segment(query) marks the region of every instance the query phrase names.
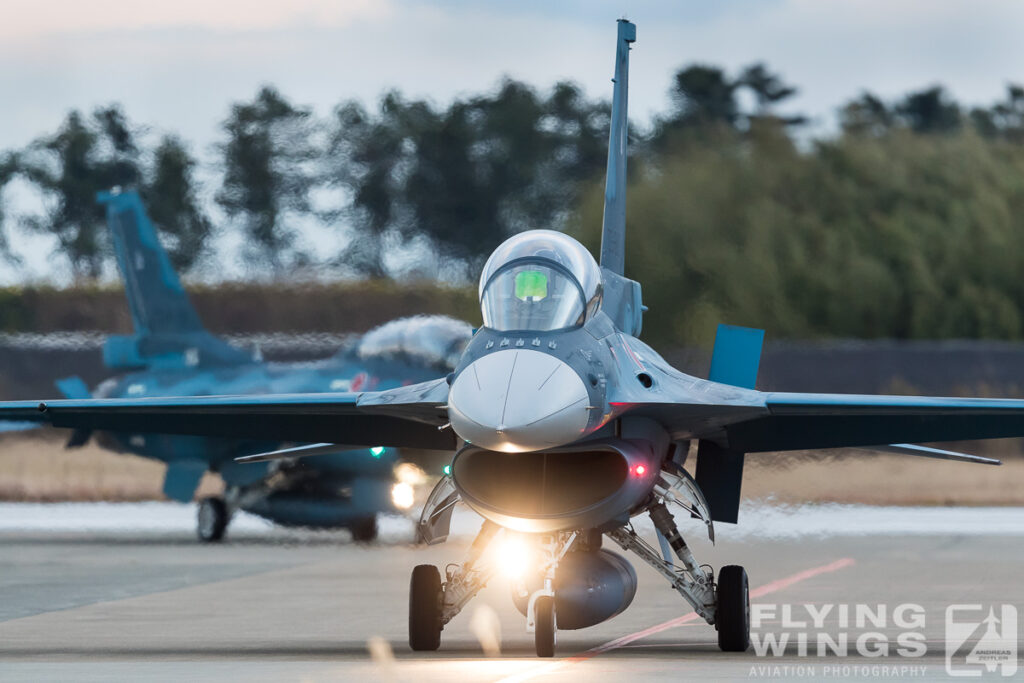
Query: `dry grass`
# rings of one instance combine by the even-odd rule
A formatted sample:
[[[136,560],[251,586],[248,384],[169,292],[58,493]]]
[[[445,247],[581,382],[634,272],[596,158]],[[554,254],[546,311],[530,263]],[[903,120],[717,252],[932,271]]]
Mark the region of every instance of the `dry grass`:
[[[152,460],[106,451],[91,443],[81,448],[70,450],[64,449],[67,432],[40,430],[38,432],[7,434],[0,436],[0,500],[41,502],[62,501],[135,501],[163,499],[162,487],[165,465]],[[223,486],[218,476],[207,474],[201,485],[199,495],[210,495],[221,491]]]
[[[788,503],[813,502],[837,502],[882,505],[1024,505],[1024,458],[1008,457],[1002,468],[896,455],[868,455],[853,451],[828,454],[748,454],[744,482],[744,497]],[[70,451],[62,448],[67,434],[53,430],[0,435],[0,501],[131,501],[163,499],[161,491],[164,466],[151,460],[105,451],[92,444]],[[200,495],[210,495],[223,489],[219,478],[208,474],[200,488]],[[429,466],[429,472],[441,468]]]
[[[909,456],[874,454],[852,451],[829,455],[806,453],[778,454],[771,453],[747,455],[742,493],[748,498],[771,500],[784,503],[817,502],[859,503],[877,505],[1024,505],[1024,458],[1006,458],[1002,466],[981,465]]]

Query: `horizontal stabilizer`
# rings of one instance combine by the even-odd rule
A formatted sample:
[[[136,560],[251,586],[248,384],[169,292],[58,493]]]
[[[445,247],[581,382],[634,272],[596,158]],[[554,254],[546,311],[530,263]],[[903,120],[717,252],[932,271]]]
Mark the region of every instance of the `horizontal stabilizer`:
[[[8,432],[25,431],[37,429],[42,425],[36,422],[8,422],[0,422],[0,433]]]
[[[178,461],[169,463],[165,474],[163,492],[168,499],[180,502],[188,502],[192,500],[209,465],[203,461],[188,460],[186,461]]]
[[[361,449],[361,446],[352,446],[329,443],[317,443],[244,456],[236,457],[235,461],[241,463],[252,463],[272,461],[294,458],[333,454],[344,451]]]
[[[55,382],[57,388],[65,398],[72,399],[86,399],[91,398],[91,393],[84,380],[77,376],[66,377]]]
[[[911,444],[891,444],[887,445],[869,447],[869,450],[898,454],[910,455],[949,460],[991,465],[1003,465],[1000,460],[952,451]]]

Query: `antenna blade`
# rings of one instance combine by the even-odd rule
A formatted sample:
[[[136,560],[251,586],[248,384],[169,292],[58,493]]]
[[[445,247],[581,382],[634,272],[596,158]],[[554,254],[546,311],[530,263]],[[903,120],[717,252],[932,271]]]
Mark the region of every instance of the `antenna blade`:
[[[626,197],[626,169],[628,122],[627,110],[628,90],[628,73],[630,44],[636,41],[636,26],[621,18],[618,22],[618,31],[607,171],[600,262],[603,267],[619,275],[624,274]]]

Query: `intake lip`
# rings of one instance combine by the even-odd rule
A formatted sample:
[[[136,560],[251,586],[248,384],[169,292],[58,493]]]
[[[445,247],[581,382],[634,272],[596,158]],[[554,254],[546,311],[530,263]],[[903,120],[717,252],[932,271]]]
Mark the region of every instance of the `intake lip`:
[[[517,453],[494,452],[470,445],[459,451],[452,464],[452,479],[463,500],[481,515],[503,526],[524,532],[540,532],[595,527],[627,512],[650,491],[654,478],[630,476],[632,458],[629,452],[605,441],[595,441],[548,451]]]

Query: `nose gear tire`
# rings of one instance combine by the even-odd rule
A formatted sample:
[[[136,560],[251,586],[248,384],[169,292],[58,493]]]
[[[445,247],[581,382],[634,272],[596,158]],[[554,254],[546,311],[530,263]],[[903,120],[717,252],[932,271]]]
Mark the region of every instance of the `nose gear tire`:
[[[554,597],[544,595],[537,598],[535,605],[535,644],[537,657],[553,657],[555,652],[556,630],[554,604]]]
[[[440,644],[442,586],[439,570],[433,565],[419,565],[413,568],[410,583],[409,610],[409,644],[413,651],[433,651],[438,649]]]

